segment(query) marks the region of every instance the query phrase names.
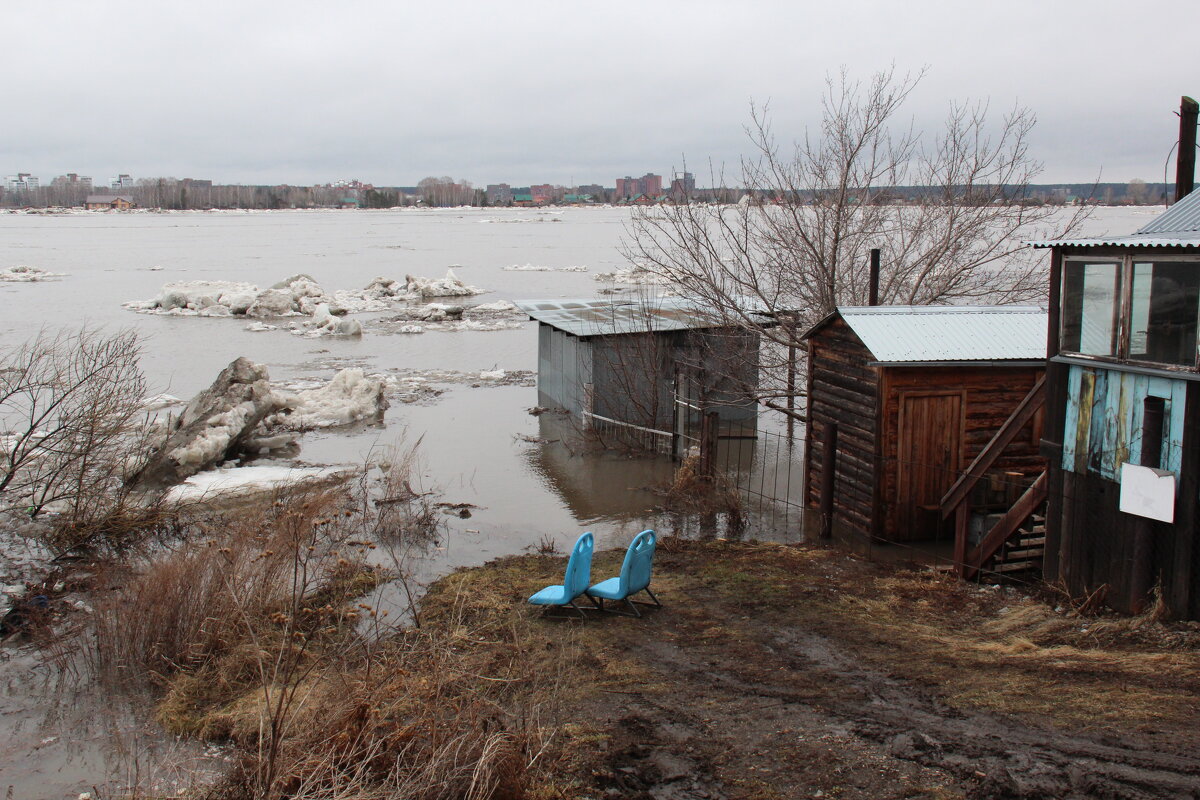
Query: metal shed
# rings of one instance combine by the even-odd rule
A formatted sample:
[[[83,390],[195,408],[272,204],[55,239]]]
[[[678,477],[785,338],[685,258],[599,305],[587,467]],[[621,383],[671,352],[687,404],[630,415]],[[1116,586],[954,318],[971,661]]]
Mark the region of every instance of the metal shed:
[[[830,442],[836,441],[831,478],[835,528],[852,535],[897,542],[935,538],[939,530],[939,502],[1040,378],[1045,365],[1046,309],[1033,307],[874,306],[839,308],[803,335],[808,344],[809,394],[806,463],[806,504],[816,508],[821,501],[822,475]],[[1003,474],[1025,476],[1043,469],[1037,446],[1041,435],[1040,420],[1031,420],[1020,441],[992,467]]]
[[[719,414],[722,420],[753,426],[758,407],[743,400],[742,388],[756,384],[759,337],[755,332],[726,324],[694,302],[678,297],[627,299],[525,300],[516,305],[539,324],[538,369],[539,404],[568,410],[588,425],[595,421],[640,427],[670,435],[675,425],[677,402],[693,402]],[[772,321],[764,314],[764,325]]]

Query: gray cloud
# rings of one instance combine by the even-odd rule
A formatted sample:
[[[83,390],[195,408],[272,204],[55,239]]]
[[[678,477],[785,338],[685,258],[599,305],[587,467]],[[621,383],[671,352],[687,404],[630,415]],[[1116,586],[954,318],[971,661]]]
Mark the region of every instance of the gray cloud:
[[[1019,0],[1002,4],[855,2],[823,5],[789,2],[479,2],[401,3],[367,2],[42,2],[6,5],[0,108],[4,108],[0,172],[30,171],[46,179],[71,170],[104,179],[115,173],[209,177],[219,181],[308,183],[355,177],[381,184],[412,184],[427,175],[450,175],[478,182],[610,182],[618,175],[667,171],[685,158],[703,176],[709,159],[732,167],[748,148],[742,131],[751,98],[770,101],[776,132],[786,140],[817,123],[824,76],[844,64],[860,78],[894,63],[900,71],[930,68],[906,109],[919,127],[934,128],[952,100],[985,98],[997,114],[1019,102],[1038,114],[1033,154],[1046,164],[1046,181],[1158,179],[1176,131],[1179,94],[1200,92],[1189,30],[1195,17],[1194,0],[1128,3]]]

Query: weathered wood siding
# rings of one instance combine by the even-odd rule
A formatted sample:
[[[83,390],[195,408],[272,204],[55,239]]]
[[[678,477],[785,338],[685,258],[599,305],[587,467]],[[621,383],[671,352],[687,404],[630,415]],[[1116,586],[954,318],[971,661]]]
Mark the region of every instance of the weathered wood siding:
[[[1052,474],[1051,491],[1053,515],[1048,522],[1047,560],[1072,593],[1082,597],[1103,590],[1107,603],[1120,611],[1134,612],[1146,598],[1138,596],[1134,549],[1138,536],[1150,538],[1149,576],[1142,585],[1160,584],[1166,604],[1174,615],[1200,619],[1200,549],[1194,546],[1200,517],[1200,383],[1131,373],[1112,368],[1070,365],[1063,393],[1048,399],[1065,407],[1061,465]],[[1163,523],[1120,512],[1120,463],[1140,463],[1142,416],[1145,397],[1162,397],[1165,401],[1162,466],[1178,475],[1175,522]]]
[[[878,368],[869,365],[872,355],[845,322],[837,317],[809,339],[809,390],[806,461],[806,503],[816,508],[820,501],[821,471],[825,456],[823,442],[826,426],[835,422],[838,427],[835,497],[835,523],[839,529],[865,536],[873,535],[876,503],[877,408],[879,377]]]
[[[1031,389],[1044,370],[1040,367],[1003,367],[922,366],[884,368],[883,384],[882,468],[881,472],[883,505],[881,528],[883,539],[906,541],[932,538],[935,532],[906,524],[914,515],[905,513],[903,506],[907,499],[900,496],[901,471],[908,470],[915,474],[904,482],[909,486],[936,483],[943,486],[942,493],[949,489],[961,472],[983,449]],[[947,463],[903,463],[899,453],[903,424],[915,424],[902,415],[902,399],[906,396],[935,395],[961,393],[963,417],[958,423],[961,427],[961,451]],[[1038,453],[1040,437],[1040,417],[1035,417],[999,457],[992,471],[1016,472],[1032,477],[1045,470],[1045,461]],[[931,523],[937,517],[931,513],[928,519]]]
[[[1095,472],[1111,482],[1118,481],[1122,463],[1141,463],[1144,403],[1149,396],[1164,399],[1164,439],[1162,443],[1162,468],[1179,473],[1182,463],[1188,381],[1072,364],[1068,371],[1064,433],[1063,468],[1076,473]]]

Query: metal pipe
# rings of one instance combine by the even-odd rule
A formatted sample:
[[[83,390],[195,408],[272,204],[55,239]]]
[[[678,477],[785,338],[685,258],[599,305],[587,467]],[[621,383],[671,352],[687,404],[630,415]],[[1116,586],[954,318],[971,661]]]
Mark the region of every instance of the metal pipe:
[[[870,253],[869,292],[868,306],[875,306],[879,305],[879,297],[880,263],[881,252],[880,248],[871,248]]]
[[[1175,203],[1194,191],[1198,112],[1200,114],[1200,104],[1195,100],[1187,96],[1181,97],[1179,142],[1178,146]]]

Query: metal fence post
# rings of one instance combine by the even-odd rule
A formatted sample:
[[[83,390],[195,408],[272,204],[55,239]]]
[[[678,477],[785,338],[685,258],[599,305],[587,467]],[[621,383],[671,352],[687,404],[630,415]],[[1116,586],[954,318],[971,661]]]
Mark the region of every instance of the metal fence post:
[[[703,414],[700,442],[701,474],[710,478],[714,473],[718,435],[719,417],[718,412],[710,411]]]
[[[820,500],[821,525],[820,536],[824,540],[832,537],[833,530],[835,478],[836,473],[837,423],[827,423],[824,427],[822,434],[821,491]]]

